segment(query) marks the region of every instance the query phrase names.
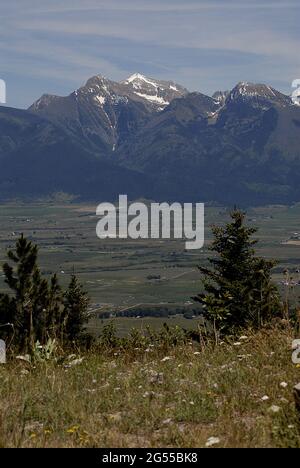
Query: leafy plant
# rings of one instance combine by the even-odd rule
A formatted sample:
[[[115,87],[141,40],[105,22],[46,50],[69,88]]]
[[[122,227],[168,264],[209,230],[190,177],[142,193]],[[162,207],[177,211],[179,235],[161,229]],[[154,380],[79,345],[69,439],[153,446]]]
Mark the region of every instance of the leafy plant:
[[[36,342],[34,346],[32,356],[33,360],[35,360],[39,362],[44,362],[49,361],[54,358],[55,358],[55,354],[57,350],[57,343],[55,339],[53,339],[49,338],[45,345],[41,345],[39,341]]]

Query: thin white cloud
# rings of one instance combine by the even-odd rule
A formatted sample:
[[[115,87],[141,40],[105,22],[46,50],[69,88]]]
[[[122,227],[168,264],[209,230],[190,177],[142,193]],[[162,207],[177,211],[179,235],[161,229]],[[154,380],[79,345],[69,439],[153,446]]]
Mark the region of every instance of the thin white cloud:
[[[121,0],[85,0],[84,2],[81,0],[67,0],[62,3],[60,0],[47,1],[42,3],[33,0],[22,0],[22,4],[23,8],[20,12],[21,15],[35,14],[62,13],[111,10],[112,11],[145,12],[189,12],[205,10],[254,10],[299,8],[299,3],[291,0],[273,0],[260,2],[259,0],[232,1],[228,0],[210,1],[192,1],[178,2],[170,0],[161,1],[155,0],[150,1],[146,0],[127,1]],[[20,0],[13,0],[3,9],[7,13],[20,6]]]
[[[40,32],[52,34],[58,33],[67,35],[105,37],[119,39],[124,39],[135,42],[182,48],[211,49],[278,56],[289,57],[294,60],[298,50],[298,44],[295,39],[280,31],[274,31],[266,25],[262,29],[259,25],[254,29],[242,20],[237,28],[233,20],[222,26],[221,18],[215,19],[200,18],[193,19],[190,24],[185,23],[177,24],[173,21],[166,22],[162,19],[146,30],[144,23],[135,25],[135,21],[130,19],[125,23],[115,18],[111,21],[107,20],[103,22],[94,19],[65,21],[57,20],[42,20],[38,22],[27,20],[21,22],[15,21],[20,30]]]
[[[131,69],[135,62],[148,70],[155,76],[158,70],[162,78],[171,78],[193,89],[205,91],[213,87],[223,88],[223,82],[233,85],[241,79],[256,79],[267,82],[289,80],[297,77],[299,32],[297,11],[300,7],[299,2],[278,0],[215,1],[149,0],[54,0],[9,0],[1,9],[0,49],[2,58],[1,68],[3,72],[48,79],[66,80],[70,85],[70,90],[93,74],[101,73],[117,81],[139,68]],[[191,60],[183,65],[179,63],[182,55],[188,55]],[[171,48],[174,52],[171,59],[166,52]],[[215,52],[219,63],[212,63]],[[123,45],[118,52],[118,43]],[[204,61],[198,61],[202,54]],[[228,58],[235,56],[235,61]],[[249,56],[249,63],[244,59]]]

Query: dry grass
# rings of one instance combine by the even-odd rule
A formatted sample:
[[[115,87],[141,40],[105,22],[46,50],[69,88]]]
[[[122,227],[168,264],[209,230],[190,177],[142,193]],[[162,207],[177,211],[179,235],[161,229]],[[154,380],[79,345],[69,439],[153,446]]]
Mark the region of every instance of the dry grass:
[[[108,355],[92,353],[85,356],[82,363],[70,368],[55,363],[39,364],[34,368],[15,360],[0,367],[0,447],[203,447],[211,436],[221,439],[216,446],[225,447],[300,447],[300,435],[297,416],[295,412],[292,391],[294,385],[300,381],[300,370],[291,361],[291,337],[288,332],[276,331],[269,332],[263,331],[240,341],[241,345],[226,344],[201,350],[195,345],[179,346],[169,350],[166,354],[152,347],[147,351],[136,350]],[[287,387],[279,384],[286,381]]]

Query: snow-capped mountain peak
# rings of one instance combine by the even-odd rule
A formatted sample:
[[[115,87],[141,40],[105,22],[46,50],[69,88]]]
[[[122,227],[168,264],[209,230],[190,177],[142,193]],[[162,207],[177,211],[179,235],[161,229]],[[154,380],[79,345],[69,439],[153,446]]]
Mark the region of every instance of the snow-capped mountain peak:
[[[249,82],[241,82],[236,85],[228,95],[227,101],[248,100],[246,101],[252,100],[254,104],[261,105],[263,101],[282,106],[287,106],[291,105],[291,99],[287,96],[283,94],[271,87],[267,85],[263,84],[256,84]]]
[[[129,87],[136,96],[147,101],[157,110],[163,110],[174,98],[181,97],[187,94],[187,90],[181,86],[171,81],[157,80],[135,72],[133,75],[120,83]]]
[[[135,73],[130,76],[130,77],[125,80],[124,79],[124,83],[131,83],[139,81],[145,82],[150,84],[154,86],[156,86],[156,85],[155,81],[152,81],[143,75],[139,73]]]

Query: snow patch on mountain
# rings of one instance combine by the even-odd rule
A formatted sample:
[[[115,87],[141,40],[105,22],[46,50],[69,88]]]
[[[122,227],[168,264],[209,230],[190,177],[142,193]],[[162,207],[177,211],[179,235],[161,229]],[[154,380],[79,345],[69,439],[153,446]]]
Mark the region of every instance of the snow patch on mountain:
[[[159,104],[163,106],[167,106],[169,103],[169,102],[164,100],[163,98],[156,95],[149,95],[137,92],[135,94],[140,97],[149,101]]]
[[[96,101],[102,106],[104,105],[106,100],[105,97],[96,95],[95,97],[94,95],[94,100]]]
[[[120,83],[123,85],[128,86],[132,93],[136,95],[136,96],[145,100],[152,104],[154,110],[159,111],[163,110],[167,106],[168,106],[173,99],[181,97],[187,94],[187,90],[181,86],[171,81],[156,80],[145,76],[139,73],[135,73]]]
[[[138,73],[134,73],[136,74],[131,75],[128,79],[123,82],[126,83],[134,83],[134,86],[138,86],[138,82],[143,82],[149,84],[155,88],[157,88],[157,83],[154,81],[152,81],[143,75]]]

